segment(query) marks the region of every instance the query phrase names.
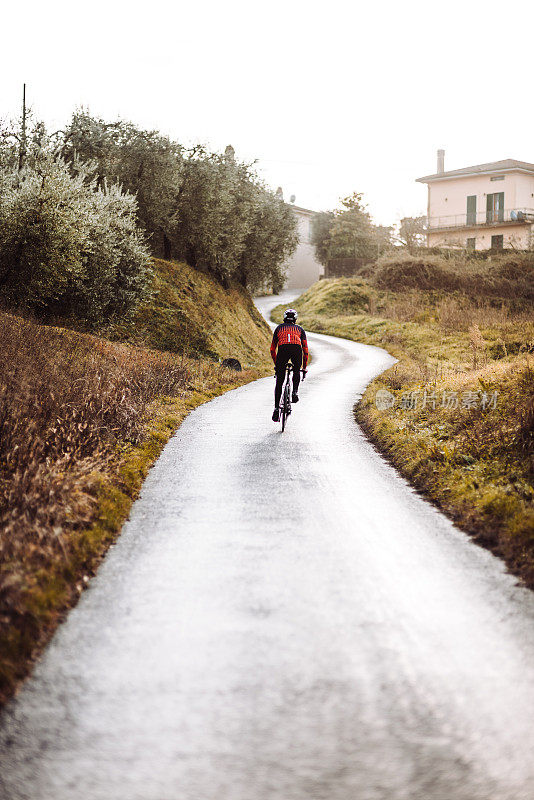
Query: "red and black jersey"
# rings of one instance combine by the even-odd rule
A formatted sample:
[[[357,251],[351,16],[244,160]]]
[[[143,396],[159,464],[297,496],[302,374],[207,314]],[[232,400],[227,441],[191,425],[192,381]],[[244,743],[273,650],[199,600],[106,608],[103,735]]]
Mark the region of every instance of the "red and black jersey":
[[[308,359],[308,350],[306,334],[302,327],[292,323],[282,323],[276,327],[273,336],[271,347],[271,356],[275,362],[277,347],[281,347],[285,345],[301,345],[303,352],[303,367],[305,370]]]

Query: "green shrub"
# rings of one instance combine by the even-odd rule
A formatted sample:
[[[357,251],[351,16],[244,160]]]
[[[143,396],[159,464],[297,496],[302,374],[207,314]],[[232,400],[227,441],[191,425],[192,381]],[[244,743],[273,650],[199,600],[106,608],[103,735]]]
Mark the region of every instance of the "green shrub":
[[[95,322],[130,311],[145,295],[150,277],[150,255],[142,235],[136,224],[136,200],[117,186],[98,188],[89,168],[79,166],[73,171],[62,161],[47,155],[43,155],[21,172],[9,166],[2,169],[0,200],[0,289],[7,305],[31,309],[41,316],[74,315],[89,322]]]

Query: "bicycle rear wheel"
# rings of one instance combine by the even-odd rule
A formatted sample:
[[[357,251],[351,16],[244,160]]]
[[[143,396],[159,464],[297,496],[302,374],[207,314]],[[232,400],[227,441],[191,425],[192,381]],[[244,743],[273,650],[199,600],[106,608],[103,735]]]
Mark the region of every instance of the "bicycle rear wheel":
[[[282,432],[284,432],[288,416],[291,412],[290,395],[290,391],[287,382],[284,388],[281,412]]]

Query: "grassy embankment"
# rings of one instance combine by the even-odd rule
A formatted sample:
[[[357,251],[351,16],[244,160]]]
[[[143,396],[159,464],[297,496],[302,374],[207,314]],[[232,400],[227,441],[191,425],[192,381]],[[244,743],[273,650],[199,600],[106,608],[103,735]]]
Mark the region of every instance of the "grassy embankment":
[[[60,327],[43,326],[7,313],[0,313],[0,531],[0,702],[10,695],[69,607],[74,605],[108,547],[115,540],[148,471],[175,430],[192,407],[269,371],[269,331],[247,295],[237,288],[226,291],[208,277],[180,264],[156,263],[155,293],[130,322],[106,331],[106,339]],[[221,367],[212,357],[237,356],[246,368],[241,374]]]
[[[511,569],[534,588],[534,258],[519,254],[494,257],[488,262],[443,259],[437,256],[384,258],[369,277],[320,281],[295,302],[300,322],[309,329],[384,347],[400,361],[371,384],[355,410],[357,420],[371,439],[409,481],[482,544],[504,558]],[[388,391],[396,401],[390,409],[378,410],[374,399],[379,389]]]

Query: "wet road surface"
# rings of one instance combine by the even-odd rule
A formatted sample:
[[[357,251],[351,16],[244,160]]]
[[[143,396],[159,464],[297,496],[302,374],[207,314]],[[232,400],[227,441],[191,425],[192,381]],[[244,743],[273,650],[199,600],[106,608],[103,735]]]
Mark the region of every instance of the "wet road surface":
[[[273,379],[265,379],[233,391],[197,409],[186,420],[150,474],[118,543],[111,549],[98,574],[58,632],[19,697],[6,708],[0,723],[0,796],[4,800],[522,800],[534,798],[534,595],[517,586],[497,559],[475,545],[426,502],[419,498],[374,451],[352,420],[353,403],[368,381],[393,361],[381,350],[337,339],[309,335],[314,361],[284,435],[271,420]],[[266,312],[272,300],[259,302]]]

